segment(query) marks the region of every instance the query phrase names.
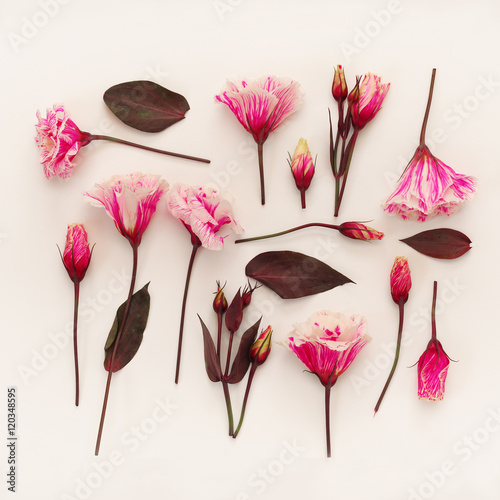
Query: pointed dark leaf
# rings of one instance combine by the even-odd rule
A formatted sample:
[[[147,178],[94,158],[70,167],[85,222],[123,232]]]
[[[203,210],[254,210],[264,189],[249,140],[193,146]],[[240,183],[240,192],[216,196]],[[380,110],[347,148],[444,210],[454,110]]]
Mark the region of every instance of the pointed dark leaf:
[[[133,294],[129,310],[116,352],[114,361],[113,372],[119,371],[132,360],[139,348],[143,338],[143,334],[147,323],[150,305],[150,296],[148,290],[149,282],[140,290]],[[108,372],[110,368],[112,353],[113,352],[115,339],[122,321],[126,302],[124,302],[118,309],[116,316],[105,345],[105,354],[104,367]]]
[[[251,360],[250,357],[250,350],[255,341],[261,321],[261,318],[242,335],[237,353],[232,364],[231,371],[226,381],[231,384],[237,383],[241,381],[245,375],[250,365]]]
[[[427,230],[405,239],[400,240],[419,252],[431,257],[442,259],[454,259],[459,257],[471,249],[471,241],[464,233],[448,228],[438,228],[440,229]]]
[[[227,329],[231,332],[236,332],[240,327],[243,316],[243,309],[244,305],[242,296],[241,295],[241,290],[239,289],[237,293],[233,299],[226,312],[225,319],[225,324]]]
[[[352,281],[318,259],[296,252],[288,251],[270,251],[258,255],[246,265],[246,275],[262,283],[278,294],[282,298],[297,298],[320,293]]]
[[[204,345],[204,353],[205,363],[207,374],[209,378],[212,382],[217,382],[221,380],[222,376],[219,360],[217,356],[215,346],[213,340],[209,331],[205,324],[199,315],[198,315],[202,328],[203,337]]]
[[[151,81],[133,81],[116,85],[108,89],[103,96],[104,102],[117,117],[126,124],[136,129],[147,132],[158,132],[165,129],[184,118],[186,113],[190,108],[186,99],[181,95],[171,91]]]

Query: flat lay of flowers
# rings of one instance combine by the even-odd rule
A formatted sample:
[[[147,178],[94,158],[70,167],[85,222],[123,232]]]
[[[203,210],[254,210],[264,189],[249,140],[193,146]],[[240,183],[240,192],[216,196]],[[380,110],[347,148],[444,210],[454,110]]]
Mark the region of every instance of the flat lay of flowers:
[[[336,245],[351,245],[367,260],[388,237],[398,238],[400,234],[387,234],[362,221],[337,221],[351,165],[357,162],[354,152],[360,133],[383,109],[391,84],[372,72],[358,77],[349,92],[343,65],[334,69],[331,94],[337,103],[337,130],[334,134],[334,118],[329,110],[330,132],[322,147],[316,144],[314,150],[323,151],[329,145],[330,170],[334,173],[330,200],[323,200],[326,214],[333,207],[333,218],[298,224],[300,212],[307,209],[306,192],[321,173],[322,163],[311,154],[307,140],[300,138],[293,153],[288,153],[288,164],[300,198],[300,207],[275,223],[287,229],[259,236],[259,227],[246,228],[249,236],[242,238],[245,211],[253,210],[214,185],[170,184],[166,174],[137,172],[116,175],[95,184],[82,197],[93,206],[104,208],[120,234],[129,242],[133,253],[128,295],[124,296],[106,339],[102,333],[107,376],[95,450],[98,456],[103,440],[107,412],[113,411],[112,375],[128,365],[139,351],[151,312],[168,308],[149,295],[150,280],[136,287],[139,268],[139,248],[155,212],[162,210],[182,224],[186,238],[169,238],[169,244],[185,253],[185,261],[176,264],[187,269],[184,283],[169,281],[168,288],[179,295],[179,323],[176,356],[165,352],[165,367],[171,366],[175,357],[174,383],[179,385],[182,359],[183,370],[191,370],[193,353],[182,349],[185,343],[203,345],[204,364],[209,381],[221,384],[227,414],[228,436],[235,438],[242,432],[247,406],[265,381],[266,369],[260,365],[280,362],[276,355],[270,356],[274,339],[291,351],[324,388],[326,457],[336,456],[331,437],[331,399],[335,401],[333,412],[343,403],[330,393],[342,374],[347,371],[371,339],[376,340],[380,332],[370,327],[370,320],[361,313],[328,310],[310,311],[305,322],[291,324],[287,332],[273,326],[273,312],[289,300],[306,309],[312,305],[302,298],[322,294],[333,300],[349,289],[355,303],[356,288],[365,284],[361,272],[353,280],[314,256],[292,250],[294,240],[308,240],[313,232],[330,235],[337,232]],[[395,191],[383,205],[383,210],[404,220],[424,221],[440,214],[450,216],[476,193],[476,178],[459,174],[432,155],[424,140],[437,72],[434,68],[418,148],[400,178]],[[306,90],[297,81],[270,75],[248,80],[228,80],[226,89],[216,96],[216,102],[225,104],[256,143],[260,190],[260,205],[270,220],[274,214],[265,205],[264,143],[278,127],[285,134],[284,122],[298,116]],[[104,94],[104,101],[119,121],[142,132],[159,133],[182,119],[190,107],[184,97],[152,82],[140,80],[111,86]],[[98,134],[82,133],[62,105],[54,105],[44,118],[37,111],[36,140],[45,177],[70,178],[80,149],[96,139],[104,140],[207,164],[209,160],[165,151]],[[422,272],[405,257],[397,256],[388,275],[388,290],[399,311],[399,323],[392,366],[374,408],[377,415],[385,398],[398,399],[392,380],[400,358],[404,356],[405,307],[413,293],[412,274]],[[79,407],[78,318],[80,284],[89,266],[92,252],[84,224],[70,224],[61,258],[74,287],[74,309],[73,336],[76,389],[75,404]],[[436,280],[430,318],[432,336],[418,362],[418,397],[431,401],[442,401],[450,359],[436,336]],[[206,253],[205,263],[214,267],[218,259],[227,259],[227,246],[249,281],[238,289],[217,276],[211,315],[197,313],[201,305],[190,299],[189,291],[200,286],[196,262],[199,249],[216,250]],[[399,244],[438,261],[459,258],[471,249],[471,240],[460,230],[442,227],[421,231],[405,238]],[[255,309],[253,297],[270,291],[277,295],[272,309]],[[240,249],[250,252],[252,245],[231,245],[252,242],[262,251],[249,260],[238,261]],[[290,182],[282,186],[282,196],[295,196]],[[278,236],[283,250],[265,248]],[[172,336],[171,312],[168,323],[161,335]],[[194,315],[198,315],[198,332],[192,325]],[[100,241],[99,252],[105,252],[106,242]],[[247,378],[244,391],[236,385]],[[156,288],[163,284],[153,273]],[[133,392],[128,393],[129,404],[133,406]],[[230,114],[223,114],[220,119],[232,120]],[[369,220],[380,214],[365,214]],[[310,203],[319,202],[310,195]],[[340,269],[347,263],[337,262]]]

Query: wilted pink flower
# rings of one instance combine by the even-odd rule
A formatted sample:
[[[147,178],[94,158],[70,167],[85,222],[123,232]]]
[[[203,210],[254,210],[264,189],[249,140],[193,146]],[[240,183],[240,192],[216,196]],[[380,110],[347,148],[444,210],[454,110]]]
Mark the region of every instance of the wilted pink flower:
[[[401,299],[405,304],[408,299],[409,293],[412,285],[411,276],[408,262],[405,257],[396,257],[390,276],[390,285],[392,298],[398,305]]]
[[[75,166],[73,160],[81,147],[85,145],[88,134],[79,130],[75,123],[70,119],[68,114],[62,105],[54,105],[52,110],[48,108],[46,118],[41,117],[40,111],[37,111],[38,124],[35,125],[37,133],[35,139],[40,150],[40,160],[44,167],[44,171],[47,178],[58,176],[62,178],[68,178],[71,174]]]
[[[301,138],[298,143],[293,156],[289,162],[290,167],[297,187],[301,193],[302,208],[306,208],[305,197],[305,192],[309,187],[315,171],[315,165],[308,147],[306,139]]]
[[[380,109],[384,99],[390,87],[390,83],[386,84],[382,84],[379,76],[368,73],[364,76],[363,81],[351,91],[349,97],[352,102],[351,113],[352,123],[355,129],[361,129],[369,122],[373,119]]]
[[[476,182],[475,178],[457,173],[450,167],[431,154],[427,146],[423,145],[418,147],[412,159],[403,173],[395,190],[383,204],[383,208],[386,212],[395,214],[406,220],[424,221],[439,214],[452,215],[466,201],[472,199],[475,192]]]
[[[217,234],[226,224],[236,233],[240,235],[243,231],[233,215],[231,204],[219,194],[217,190],[209,187],[195,187],[183,184],[176,184],[167,194],[166,201],[167,207],[174,217],[182,221],[185,226],[194,237],[198,238],[203,247],[217,251],[223,248],[224,237]]]
[[[449,358],[445,352],[439,340],[435,339],[431,339],[428,344],[426,349],[419,359],[418,364],[418,395],[420,399],[427,399],[431,401],[437,401],[443,399],[445,388],[445,384],[449,363]]]
[[[93,205],[99,207],[104,207],[108,214],[114,221],[119,232],[128,239],[132,246],[136,247],[140,244],[142,236],[147,227],[161,197],[168,189],[168,183],[158,175],[138,172],[126,175],[116,175],[94,186],[89,192],[84,193],[84,197]]]
[[[64,265],[72,282],[80,282],[84,277],[90,262],[91,256],[91,251],[89,247],[87,233],[83,225],[84,224],[72,224],[68,226],[65,248],[62,256]]]
[[[376,230],[370,227],[360,223],[354,222],[346,222],[341,224],[338,228],[339,232],[343,235],[352,239],[365,240],[369,241],[372,240],[380,240],[384,237],[384,233]]]
[[[345,100],[347,96],[348,92],[343,66],[337,64],[337,68],[335,69],[334,78],[332,86],[332,94],[334,99],[341,102]]]
[[[288,340],[288,346],[307,367],[312,372],[317,375],[324,386],[333,386],[338,378],[350,365],[358,353],[371,339],[366,333],[366,324],[364,318],[358,315],[349,316],[327,311],[321,311],[310,316],[306,322],[297,325]]]
[[[261,189],[261,202],[265,205],[265,197],[263,163],[263,145],[269,135],[273,131],[287,118],[298,109],[301,101],[301,93],[299,83],[286,79],[280,79],[269,76],[252,81],[228,82],[226,89],[221,95],[216,96],[216,100],[227,105],[245,129],[251,133],[258,146],[259,166]]]

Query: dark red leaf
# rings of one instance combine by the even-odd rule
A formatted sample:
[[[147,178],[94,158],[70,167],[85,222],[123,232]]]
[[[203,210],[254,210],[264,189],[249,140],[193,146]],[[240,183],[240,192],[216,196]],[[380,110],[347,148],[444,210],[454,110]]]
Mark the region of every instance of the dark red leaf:
[[[226,381],[231,384],[237,383],[241,381],[245,375],[250,365],[251,360],[250,355],[250,351],[252,346],[255,341],[261,321],[261,317],[257,322],[248,329],[242,336],[237,353],[232,364],[231,371]]]
[[[219,360],[217,356],[215,346],[212,338],[208,329],[198,314],[201,323],[203,336],[204,346],[204,353],[205,363],[207,374],[209,378],[213,382],[217,382],[221,380],[222,376]]]
[[[103,96],[104,102],[117,117],[126,124],[136,129],[147,132],[160,132],[186,117],[185,113],[190,109],[188,102],[182,95],[171,91],[151,81],[133,81],[116,85],[108,89]]]
[[[448,228],[438,228],[440,229],[427,230],[405,239],[400,240],[419,252],[431,257],[442,259],[454,259],[459,257],[471,249],[470,245],[471,241],[464,233]]]
[[[297,298],[320,293],[352,281],[318,259],[296,252],[288,251],[270,251],[258,255],[246,265],[246,275],[262,283],[278,294],[282,298]]]
[[[150,296],[148,290],[149,282],[140,290],[133,294],[129,310],[116,352],[114,361],[113,372],[119,371],[133,359],[141,344],[148,319],[150,304]],[[112,354],[114,347],[115,339],[122,322],[126,301],[118,309],[114,322],[108,336],[105,346],[105,354],[104,367],[108,372],[110,368]]]
[[[243,316],[243,309],[244,305],[240,289],[237,293],[228,308],[226,312],[225,319],[225,323],[226,327],[229,331],[234,333],[238,330],[242,320]]]

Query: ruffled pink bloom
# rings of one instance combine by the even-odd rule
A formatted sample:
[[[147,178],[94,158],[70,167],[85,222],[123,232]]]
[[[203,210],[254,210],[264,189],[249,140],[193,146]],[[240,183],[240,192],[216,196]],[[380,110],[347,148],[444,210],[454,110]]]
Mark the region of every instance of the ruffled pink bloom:
[[[306,366],[310,371],[317,375],[324,387],[333,386],[337,379],[350,365],[358,353],[371,339],[366,333],[366,324],[364,318],[358,315],[349,316],[327,311],[321,311],[310,316],[306,322],[297,325],[288,340],[288,346]]]
[[[176,184],[167,194],[166,201],[168,210],[178,219],[182,221],[193,237],[197,238],[203,247],[214,250],[222,250],[225,236],[217,234],[222,227],[227,225],[238,235],[244,231],[234,217],[231,204],[219,194],[217,190],[209,187],[195,187],[183,184]]]
[[[383,208],[386,212],[395,214],[406,220],[424,221],[439,214],[451,215],[459,209],[464,202],[470,200],[474,195],[476,187],[476,178],[456,173],[453,169],[434,156],[425,145],[417,148],[415,154],[403,173],[395,190],[383,204]]]
[[[384,99],[390,87],[390,83],[386,84],[382,84],[379,76],[369,73],[367,73],[360,85],[355,87],[349,96],[349,100],[352,102],[351,113],[352,123],[355,129],[361,129],[369,122],[373,119],[380,109]]]
[[[83,225],[84,224],[72,224],[68,226],[65,248],[62,256],[64,265],[72,281],[76,282],[80,282],[84,277],[90,262],[91,256],[91,251],[89,247],[87,233]]]
[[[404,257],[396,257],[390,276],[390,282],[391,294],[394,301],[397,305],[401,299],[405,304],[408,299],[410,290],[412,285],[410,269],[407,259]]]
[[[132,246],[138,246],[161,197],[168,189],[168,183],[158,175],[137,172],[129,175],[116,175],[98,184],[95,184],[93,189],[83,195],[93,206],[104,207],[109,216],[113,219],[119,232],[128,239]]]
[[[221,94],[216,96],[216,100],[227,105],[246,130],[251,133],[255,141],[261,144],[265,142],[269,135],[273,131],[287,118],[298,109],[301,102],[301,94],[299,82],[267,76],[251,81],[232,82],[228,80],[226,90]]]
[[[440,342],[432,339],[428,344],[426,350],[421,356],[418,362],[418,395],[420,399],[427,399],[431,401],[437,401],[443,399],[445,388],[445,384],[449,363],[449,359]]]
[[[37,133],[35,139],[40,150],[40,160],[43,166],[46,177],[50,178],[54,176],[58,176],[62,178],[69,178],[75,166],[74,159],[81,147],[85,145],[88,134],[79,130],[75,123],[72,121],[62,105],[54,105],[52,110],[48,108],[46,118],[42,118],[39,111],[37,111],[38,124],[35,125]]]

